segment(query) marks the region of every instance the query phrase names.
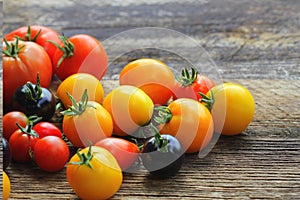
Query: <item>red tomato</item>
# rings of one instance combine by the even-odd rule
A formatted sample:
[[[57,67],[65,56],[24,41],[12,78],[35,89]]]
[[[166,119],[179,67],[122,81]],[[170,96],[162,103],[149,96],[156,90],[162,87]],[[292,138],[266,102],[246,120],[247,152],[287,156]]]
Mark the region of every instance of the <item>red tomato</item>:
[[[33,130],[36,131],[39,136],[39,138],[42,138],[48,136],[55,136],[61,138],[62,138],[62,134],[59,128],[53,124],[48,122],[41,122],[35,125],[34,124]]]
[[[66,143],[61,138],[54,136],[47,136],[42,138],[37,141],[34,147],[34,159],[36,163],[39,167],[41,169],[48,172],[55,172],[60,170],[64,167],[67,162],[69,158],[69,153],[70,155],[69,149]]]
[[[36,77],[39,72],[40,78],[40,82],[42,87],[48,88],[51,81],[52,75],[52,68],[51,61],[49,57],[43,48],[37,44],[32,42],[23,42],[17,40],[13,42],[5,42],[3,45],[3,87],[4,105],[4,109],[8,111],[10,102],[16,89],[25,84],[29,81],[33,83],[36,82]],[[11,51],[12,47],[18,48],[17,53],[16,50]],[[9,44],[10,48],[7,46]]]
[[[35,42],[44,48],[50,58],[52,58],[56,49],[57,49],[55,45],[48,41],[50,40],[59,44],[61,44],[61,42],[59,38],[58,39],[59,34],[55,31],[52,29],[48,27],[36,25],[32,25],[34,26],[24,26],[14,30],[6,35],[5,37],[8,41],[13,40],[17,37],[20,37],[21,40],[26,41],[30,41]]]
[[[213,80],[208,77],[198,73],[195,69],[192,68],[192,73],[191,75],[187,75],[188,71],[185,69],[182,70],[182,76],[179,81],[175,86],[173,90],[173,100],[175,100],[181,98],[188,98],[196,100],[202,99],[202,96],[198,93],[201,93],[206,94],[215,84]]]
[[[18,111],[13,111],[8,113],[3,116],[3,137],[8,140],[9,140],[10,136],[17,130],[19,129],[17,125],[15,124],[17,123],[23,127],[27,125],[28,120],[27,116],[23,113]]]
[[[102,140],[101,140],[93,146],[97,146],[102,147],[108,150],[116,159],[118,163],[122,170],[123,171],[127,169],[137,160],[139,153],[139,149],[136,144],[135,144],[124,139],[118,138],[106,138]]]
[[[9,144],[11,148],[12,152],[12,156],[15,161],[20,162],[27,162],[31,161],[30,152],[31,151],[34,149],[34,146],[38,138],[25,132],[24,132],[20,129],[18,129],[12,134],[9,140]]]
[[[64,44],[59,47],[55,52],[52,60],[53,62],[53,69],[57,76],[62,80],[63,80],[73,74],[80,73],[88,73],[93,75],[100,80],[104,75],[107,70],[108,65],[108,61],[106,53],[104,48],[100,42],[95,38],[91,36],[83,34],[79,34],[73,36],[68,39],[64,36],[60,36]]]

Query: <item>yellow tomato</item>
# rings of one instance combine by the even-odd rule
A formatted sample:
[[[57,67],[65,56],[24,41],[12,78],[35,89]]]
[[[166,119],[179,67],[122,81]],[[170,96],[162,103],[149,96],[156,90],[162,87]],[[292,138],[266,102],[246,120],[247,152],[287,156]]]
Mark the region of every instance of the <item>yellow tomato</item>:
[[[136,87],[127,85],[123,85],[116,88],[111,91],[105,98],[103,102],[103,105],[108,111],[111,115],[113,119],[113,132],[120,136],[124,136],[132,133],[140,127],[144,125],[150,121],[153,111],[154,106],[152,101],[148,95],[140,89]]]
[[[9,178],[5,172],[4,170],[3,172],[3,184],[2,182],[3,186],[3,190],[2,195],[3,200],[7,200],[9,198],[10,192],[10,182]]]
[[[88,95],[90,101],[94,101],[99,103],[102,104],[103,99],[104,95],[104,91],[102,85],[98,79],[92,75],[91,74],[83,73],[78,73],[70,76],[60,83],[60,84],[57,90],[57,94],[56,94],[66,108],[67,108],[72,105],[70,99],[67,94],[68,93],[72,95],[76,101],[79,101],[84,90],[87,89]]]
[[[75,192],[80,198],[84,200],[101,199],[107,199],[114,195],[118,191],[121,186],[123,178],[121,169],[118,164],[116,160],[110,152],[105,149],[101,147],[92,146],[81,150],[71,158],[66,170],[68,182]],[[81,159],[79,155],[81,155]]]
[[[166,64],[160,61],[154,59],[144,58],[143,59],[139,59],[131,62],[126,65],[123,69],[120,74],[120,85],[130,85],[138,87],[144,91],[152,100],[154,104],[162,105],[166,104],[172,95],[172,89],[175,84],[175,80],[174,76],[172,72]]]
[[[255,103],[253,98],[250,92],[244,87],[240,85],[232,83],[224,83],[214,87],[208,92],[207,97],[211,98],[213,93],[214,103],[211,112],[214,120],[215,128],[216,132],[218,132],[224,135],[234,135],[239,134],[245,130],[252,120],[254,115],[255,109]]]

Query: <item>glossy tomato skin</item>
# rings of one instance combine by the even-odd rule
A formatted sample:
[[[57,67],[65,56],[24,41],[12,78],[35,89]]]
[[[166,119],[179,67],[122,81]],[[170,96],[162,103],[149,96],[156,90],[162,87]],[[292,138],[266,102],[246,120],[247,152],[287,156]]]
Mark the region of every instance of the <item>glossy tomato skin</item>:
[[[34,146],[38,138],[35,137],[27,134],[18,129],[11,135],[9,142],[12,152],[12,157],[15,161],[24,163],[27,162],[31,161],[31,159],[29,151],[33,151],[34,150]]]
[[[25,127],[28,121],[28,119],[26,115],[22,112],[16,111],[12,111],[7,113],[3,116],[3,122],[2,120],[3,126],[3,137],[7,140],[9,140],[10,136],[14,133],[13,132],[20,128],[16,125],[17,122],[20,126]]]
[[[163,178],[175,175],[180,169],[184,161],[185,156],[185,152],[179,141],[175,137],[165,134],[161,134],[161,138],[167,140],[166,150],[163,150],[158,147],[155,137],[150,138],[144,145],[141,156],[143,164],[145,167],[152,175]]]
[[[10,184],[10,180],[5,171],[3,171],[2,176],[2,188],[3,186],[2,190],[3,188],[2,193],[2,199],[4,200],[8,200],[10,195],[10,188],[11,190]]]
[[[34,155],[34,159],[36,163],[39,167],[41,169],[48,172],[55,172],[61,170],[65,165],[69,159],[70,152],[68,147],[64,140],[58,137],[54,136],[47,136],[40,139],[35,143],[33,155]]]
[[[151,119],[152,114],[154,106],[152,101],[148,95],[140,89],[134,86],[126,85],[122,85],[112,90],[105,98],[103,102],[103,106],[111,115],[113,119],[113,131],[116,135],[123,136],[130,135],[140,127],[148,123]]]
[[[173,74],[169,67],[164,63],[155,59],[143,58],[144,59],[139,59],[131,62],[126,65],[123,69],[120,74],[120,85],[131,85],[139,88],[143,90],[152,100],[154,104],[160,105],[164,105],[168,102],[172,95],[172,89],[175,83],[175,79]]]
[[[118,164],[116,160],[110,152],[105,149],[100,147],[91,146],[93,157],[90,161],[91,168],[86,165],[82,165],[72,164],[72,162],[79,162],[80,160],[77,154],[73,156],[70,160],[66,170],[68,182],[78,196],[82,199],[107,199],[114,195],[119,189],[122,183],[123,177],[121,169]],[[87,154],[88,151],[88,147],[82,150],[78,153],[83,153]]]
[[[63,131],[65,135],[75,147],[79,147],[82,148],[90,145],[90,143],[94,144],[100,140],[112,135],[113,125],[112,118],[108,111],[102,107],[98,102],[89,101],[88,105],[83,113],[75,116],[71,116],[65,115],[62,123]]]
[[[57,32],[52,29],[48,27],[37,25],[32,25],[34,26],[30,26],[30,38],[27,37],[28,30],[28,26],[24,26],[16,29],[5,35],[5,37],[8,41],[15,40],[15,37],[19,37],[24,41],[29,41],[34,39],[34,37],[38,34],[39,30],[40,32],[38,36],[34,42],[35,42],[41,46],[42,46],[49,56],[51,58],[52,58],[57,48],[51,43],[48,41],[50,40],[59,44],[61,44],[61,42],[59,38],[58,39],[59,34]]]
[[[39,136],[39,138],[42,138],[48,136],[54,136],[58,137],[62,139],[62,134],[59,128],[53,124],[49,122],[40,122],[33,126],[33,130],[36,131]]]
[[[208,77],[201,74],[198,74],[196,80],[190,85],[186,86],[182,86],[182,84],[178,83],[177,82],[173,90],[173,100],[175,100],[179,98],[188,98],[196,100],[202,99],[202,97],[199,93],[207,94],[207,93],[211,88],[215,86],[215,84],[213,80]]]
[[[88,100],[97,102],[102,105],[104,95],[104,91],[101,82],[94,76],[90,74],[84,73],[78,73],[70,76],[63,80],[58,87],[56,94],[63,104],[65,108],[70,108],[68,107],[73,105],[72,104],[70,99],[67,94],[68,93],[77,101],[81,100],[81,96],[85,89],[87,89],[88,96]]]
[[[172,114],[172,117],[170,121],[160,126],[160,133],[165,134],[169,134],[177,138],[180,142],[187,153],[195,153],[203,149],[210,141],[213,135],[214,131],[214,126],[213,119],[208,109],[204,105],[197,101],[192,99],[185,98],[181,98],[171,102],[168,106]]]
[[[114,138],[110,137],[112,138],[106,138],[97,142],[95,145],[96,146],[102,147],[108,150],[116,159],[118,163],[122,170],[123,171],[124,171],[130,167],[135,161],[136,163],[139,153],[139,149],[136,144],[135,144],[124,139],[118,138]]]
[[[10,105],[14,92],[20,87],[25,84],[29,81],[34,83],[36,80],[37,74],[40,74],[40,78],[41,86],[47,88],[49,87],[52,77],[52,68],[51,61],[49,57],[43,48],[37,44],[33,42],[23,42],[19,41],[19,47],[24,46],[18,54],[17,58],[6,56],[8,55],[3,54],[3,91],[4,111],[6,112],[10,110]],[[3,49],[7,49],[5,42],[3,45]]]
[[[54,96],[51,91],[45,88],[40,88],[42,89],[42,93],[41,98],[37,99],[31,99],[27,97],[26,92],[26,85],[23,85],[16,90],[13,96],[12,103],[12,107],[14,110],[18,110],[25,113],[25,114],[29,116],[32,115],[36,115],[43,118],[46,121],[51,119],[55,112],[56,106],[56,101]],[[34,87],[35,87],[35,84],[34,84],[29,83]]]
[[[79,34],[73,36],[68,39],[74,46],[73,56],[64,59],[58,67],[58,62],[63,55],[63,52],[59,49],[56,50],[52,59],[53,63],[53,69],[56,75],[62,80],[66,79],[68,77],[73,74],[80,73],[88,73],[93,75],[100,80],[103,77],[107,70],[108,65],[108,61],[105,49],[100,42],[95,38],[89,35],[83,34]],[[65,45],[61,45],[62,47]]]
[[[251,122],[254,116],[255,110],[255,103],[253,98],[251,94],[248,89],[247,89],[241,85],[233,83],[224,83],[214,87],[208,92],[207,96],[211,98],[213,92],[214,99],[214,103],[211,111],[215,124],[215,131],[224,135],[236,135],[242,133],[248,126]]]
[[[6,169],[9,165],[11,161],[12,157],[11,150],[10,146],[8,142],[5,138],[2,137],[2,141],[3,155],[3,170],[7,170]]]

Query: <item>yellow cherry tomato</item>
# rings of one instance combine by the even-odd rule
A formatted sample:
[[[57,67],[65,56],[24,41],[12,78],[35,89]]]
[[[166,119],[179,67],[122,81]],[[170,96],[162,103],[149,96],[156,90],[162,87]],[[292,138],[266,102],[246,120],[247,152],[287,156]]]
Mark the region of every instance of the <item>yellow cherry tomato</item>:
[[[7,200],[9,198],[10,192],[10,182],[9,178],[6,173],[7,172],[3,171],[3,176],[2,180],[3,178],[3,182],[2,185],[3,183],[3,187],[2,196],[3,200]]]
[[[160,61],[154,59],[146,58],[142,58],[144,59],[139,59],[131,62],[126,65],[123,69],[120,74],[120,85],[130,85],[138,87],[144,91],[152,100],[154,104],[165,105],[168,101],[172,95],[172,89],[175,84],[175,80],[174,76],[172,72],[166,64]]]
[[[121,169],[116,160],[111,153],[107,150],[101,147],[92,146],[81,150],[71,158],[66,170],[67,178],[68,182],[75,192],[80,198],[84,200],[101,199],[107,199],[114,195],[118,191],[121,186],[123,178]]]
[[[56,95],[58,96],[58,97],[62,102],[65,108],[67,108],[72,105],[72,103],[69,98],[67,94],[68,93],[72,95],[76,101],[79,101],[84,90],[87,89],[88,95],[90,101],[94,101],[99,103],[102,104],[103,99],[104,95],[104,91],[102,85],[98,79],[94,76],[90,74],[84,73],[78,73],[70,76],[63,81],[62,81],[58,87]]]
[[[252,120],[254,115],[255,109],[255,103],[253,98],[249,90],[242,86],[237,84],[231,83],[224,83],[214,87],[208,92],[207,97],[211,98],[213,93],[214,103],[211,112],[214,120],[215,128],[216,132],[218,132],[224,135],[234,135],[242,133],[245,130]]]
[[[124,85],[116,88],[111,91],[105,98],[103,102],[103,106],[111,115],[113,119],[113,132],[120,136],[124,136],[128,134],[131,134],[141,126],[145,125],[150,121],[153,111],[154,106],[152,101],[148,95],[140,89],[136,87],[128,85]]]

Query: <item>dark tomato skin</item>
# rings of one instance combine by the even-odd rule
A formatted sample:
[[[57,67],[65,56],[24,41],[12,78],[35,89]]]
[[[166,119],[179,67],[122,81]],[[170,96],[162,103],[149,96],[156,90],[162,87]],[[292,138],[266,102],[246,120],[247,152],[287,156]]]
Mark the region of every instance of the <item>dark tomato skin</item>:
[[[11,135],[9,142],[12,152],[12,157],[15,161],[23,163],[31,161],[30,152],[34,150],[34,146],[38,138],[35,137],[27,134],[18,129]]]
[[[53,124],[49,122],[39,122],[38,124],[34,125],[33,130],[36,131],[39,136],[39,138],[42,138],[48,136],[54,136],[58,137],[62,139],[62,134],[59,128]]]
[[[157,177],[163,178],[172,176],[176,174],[180,169],[184,161],[185,153],[184,155],[184,150],[179,141],[174,137],[170,135],[166,134],[162,134],[161,137],[167,140],[166,148],[167,152],[166,152],[157,146],[155,138],[153,137],[146,141],[143,148],[141,156],[144,167],[153,175]]]
[[[7,170],[6,169],[9,165],[11,161],[12,157],[11,150],[10,146],[8,142],[5,138],[2,137],[2,141],[3,155],[3,170]]]
[[[48,172],[55,172],[60,170],[64,167],[67,162],[69,158],[70,152],[68,147],[65,141],[58,137],[54,136],[47,136],[42,138],[37,141],[34,148],[34,152],[33,156],[36,163],[39,167],[41,169]]]
[[[20,111],[24,113],[28,116],[33,115],[37,115],[42,118],[43,122],[51,119],[55,112],[56,102],[55,98],[51,91],[50,91],[46,88],[42,88],[42,97],[38,100],[32,100],[26,97],[25,89],[25,85],[23,85],[16,90],[13,97],[12,104],[12,109]],[[33,87],[35,87],[34,83],[33,85],[32,83]]]
[[[25,127],[28,121],[28,120],[27,116],[23,113],[18,111],[13,111],[6,113],[3,117],[3,137],[7,140],[9,140],[10,136],[18,129],[19,129],[16,124],[17,122],[20,126]]]

